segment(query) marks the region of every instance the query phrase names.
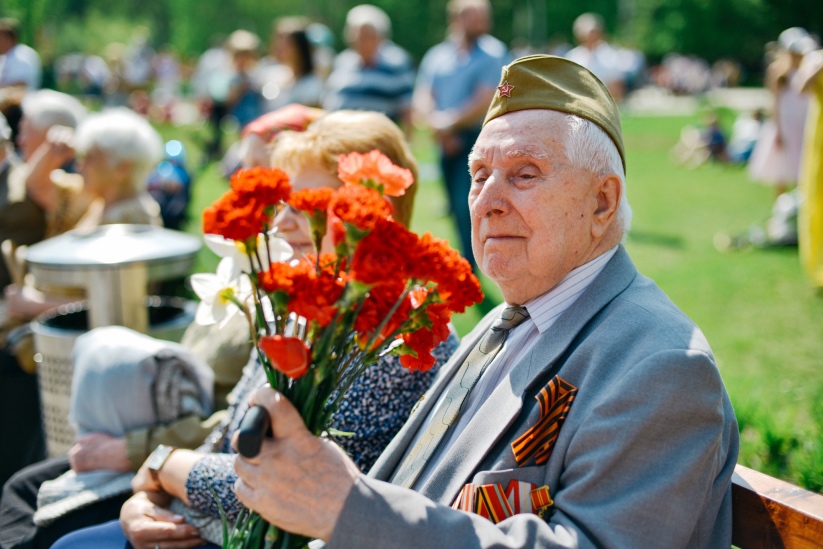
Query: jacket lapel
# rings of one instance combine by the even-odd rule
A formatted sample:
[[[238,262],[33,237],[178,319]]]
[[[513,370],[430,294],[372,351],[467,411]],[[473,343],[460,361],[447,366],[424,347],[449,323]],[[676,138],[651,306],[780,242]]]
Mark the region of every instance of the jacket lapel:
[[[432,385],[413,409],[410,416],[401,429],[385,449],[369,471],[368,476],[380,480],[389,481],[392,476],[429,414],[431,409],[451,380],[454,374],[491,324],[500,314],[506,304],[501,304],[484,317],[472,331],[463,338],[460,345],[453,355],[441,369]]]
[[[503,379],[451,447],[421,490],[421,494],[443,504],[449,505],[465,483],[469,482],[479,464],[517,418],[523,406],[523,395],[534,380],[551,367],[589,321],[631,283],[638,273],[621,244],[615,255],[591,285],[580,297],[577,302],[562,315],[547,333],[543,334],[528,355],[512,369],[511,374]]]

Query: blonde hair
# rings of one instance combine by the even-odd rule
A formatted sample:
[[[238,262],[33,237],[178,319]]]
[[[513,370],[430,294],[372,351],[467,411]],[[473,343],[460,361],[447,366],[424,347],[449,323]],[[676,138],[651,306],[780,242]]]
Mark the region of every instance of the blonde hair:
[[[390,197],[395,210],[393,218],[409,227],[418,178],[417,163],[401,130],[387,117],[380,112],[343,110],[330,113],[313,122],[304,132],[282,132],[276,139],[271,159],[273,165],[292,173],[297,173],[308,167],[319,168],[336,177],[339,155],[353,152],[364,153],[377,149],[383,153],[396,165],[410,170],[415,181],[402,197]]]

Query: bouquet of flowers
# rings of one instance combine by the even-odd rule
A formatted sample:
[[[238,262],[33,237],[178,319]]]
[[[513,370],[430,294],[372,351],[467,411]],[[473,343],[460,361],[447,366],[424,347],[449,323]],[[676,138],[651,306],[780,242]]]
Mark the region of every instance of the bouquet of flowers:
[[[231,178],[231,189],[203,212],[203,229],[210,247],[224,257],[214,275],[195,275],[192,283],[201,299],[198,322],[224,322],[231,313],[241,311],[250,323],[252,338],[271,387],[282,393],[297,407],[309,430],[318,436],[328,431],[329,421],[349,387],[365,369],[386,352],[398,354],[403,365],[412,370],[427,370],[435,364],[431,350],[448,337],[450,317],[482,299],[481,287],[468,262],[444,241],[427,233],[418,237],[392,218],[392,206],[383,196],[401,196],[412,183],[412,173],[395,165],[377,150],[366,154],[341,155],[337,174],[344,183],[339,189],[323,188],[292,192],[287,175],[280,169],[254,168],[240,171]],[[307,539],[277,530],[253,512],[241,514],[231,535],[224,535],[225,547],[305,547]],[[278,236],[272,222],[279,209],[289,206],[308,216],[316,253],[293,258],[290,246]],[[334,246],[334,253],[318,253],[328,230]]]

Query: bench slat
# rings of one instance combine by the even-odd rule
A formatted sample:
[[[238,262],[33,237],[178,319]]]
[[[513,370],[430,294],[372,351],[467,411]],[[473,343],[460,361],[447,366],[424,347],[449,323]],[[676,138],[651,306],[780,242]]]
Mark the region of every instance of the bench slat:
[[[733,544],[742,549],[764,549],[768,548],[807,549],[823,547],[823,496],[800,488],[743,466],[737,464],[733,478],[732,498],[733,502]]]

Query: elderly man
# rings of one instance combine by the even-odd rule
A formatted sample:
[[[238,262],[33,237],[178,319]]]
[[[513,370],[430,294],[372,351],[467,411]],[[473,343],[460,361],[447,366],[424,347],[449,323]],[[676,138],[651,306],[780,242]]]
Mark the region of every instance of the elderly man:
[[[500,286],[506,303],[483,319],[444,368],[439,379],[369,473],[362,476],[333,443],[313,437],[303,427],[292,405],[271,389],[260,389],[253,398],[272,415],[274,439],[265,442],[258,458],[236,460],[238,498],[273,523],[298,533],[323,539],[332,547],[729,547],[731,536],[731,477],[739,448],[736,419],[708,345],[699,329],[651,281],[638,273],[620,242],[631,221],[623,184],[625,162],[618,109],[602,83],[580,65],[557,57],[531,55],[507,65],[470,158],[473,250],[481,269]]]
[[[409,116],[415,73],[409,54],[391,41],[391,21],[387,14],[376,6],[364,4],[352,8],[347,14],[344,35],[350,47],[339,54],[335,59],[331,74],[327,80],[323,108],[327,110],[353,109],[358,110],[372,110],[384,113],[396,123],[407,125]]]

